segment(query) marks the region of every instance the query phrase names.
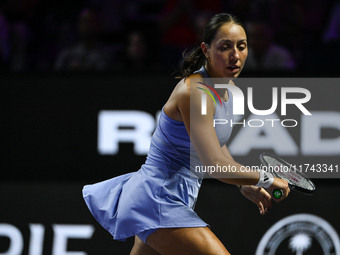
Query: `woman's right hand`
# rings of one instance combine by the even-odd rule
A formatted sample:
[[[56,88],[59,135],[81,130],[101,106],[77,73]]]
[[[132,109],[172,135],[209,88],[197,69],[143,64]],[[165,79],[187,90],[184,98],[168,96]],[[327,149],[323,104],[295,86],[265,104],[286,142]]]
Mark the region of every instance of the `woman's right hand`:
[[[274,180],[273,184],[268,188],[267,189],[269,193],[272,197],[274,201],[279,202],[286,198],[288,195],[290,191],[290,189],[288,185],[288,182],[285,180],[278,178],[275,177]],[[273,191],[276,189],[278,189],[282,191],[283,193],[282,197],[278,199],[273,196]]]

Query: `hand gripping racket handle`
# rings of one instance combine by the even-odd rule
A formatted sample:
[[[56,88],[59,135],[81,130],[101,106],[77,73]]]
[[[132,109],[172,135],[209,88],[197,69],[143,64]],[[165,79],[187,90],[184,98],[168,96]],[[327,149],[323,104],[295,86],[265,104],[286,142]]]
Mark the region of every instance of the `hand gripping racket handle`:
[[[280,199],[282,197],[283,193],[284,192],[280,189],[274,189],[272,195],[273,193],[273,195],[276,199]]]

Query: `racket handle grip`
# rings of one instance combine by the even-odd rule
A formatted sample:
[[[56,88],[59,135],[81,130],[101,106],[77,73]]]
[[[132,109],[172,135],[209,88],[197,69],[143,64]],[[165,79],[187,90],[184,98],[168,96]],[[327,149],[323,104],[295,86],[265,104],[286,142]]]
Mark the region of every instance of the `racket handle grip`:
[[[274,189],[273,191],[273,195],[276,199],[280,199],[282,197],[283,193],[284,192],[280,189]]]

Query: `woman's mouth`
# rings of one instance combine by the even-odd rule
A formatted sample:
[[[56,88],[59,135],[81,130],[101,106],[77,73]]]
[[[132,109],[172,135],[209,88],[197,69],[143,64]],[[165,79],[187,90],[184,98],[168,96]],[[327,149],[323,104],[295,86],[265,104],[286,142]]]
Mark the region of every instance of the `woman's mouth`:
[[[232,65],[234,66],[228,66],[227,69],[232,72],[234,73],[239,71],[240,69],[240,67],[236,65]]]

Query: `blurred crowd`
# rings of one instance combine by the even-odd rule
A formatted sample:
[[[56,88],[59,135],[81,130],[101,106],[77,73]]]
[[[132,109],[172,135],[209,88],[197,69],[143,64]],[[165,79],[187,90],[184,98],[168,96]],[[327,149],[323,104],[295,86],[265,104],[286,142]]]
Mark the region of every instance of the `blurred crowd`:
[[[162,0],[48,0],[2,0],[0,4],[0,70],[8,72],[53,71],[103,71],[126,72],[149,72],[173,70],[177,67],[184,51],[200,44],[206,22],[216,13],[227,12],[237,16],[245,25],[248,37],[249,55],[244,71],[307,70],[312,72],[337,71],[340,67],[340,1],[321,0]]]

